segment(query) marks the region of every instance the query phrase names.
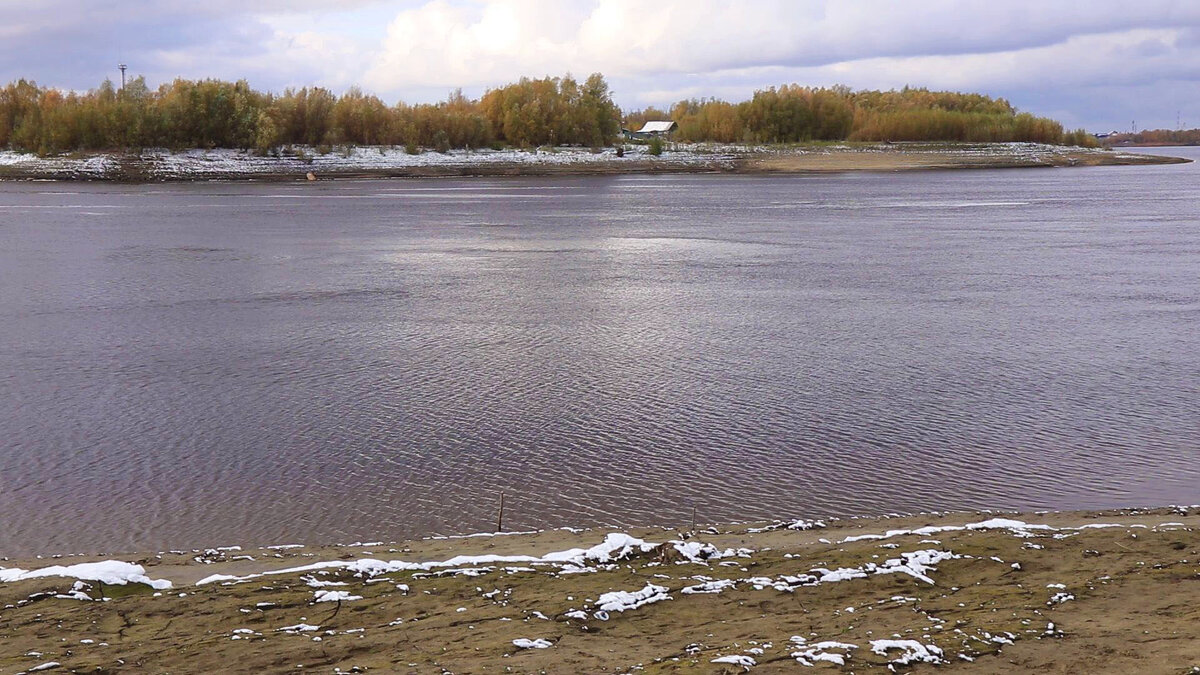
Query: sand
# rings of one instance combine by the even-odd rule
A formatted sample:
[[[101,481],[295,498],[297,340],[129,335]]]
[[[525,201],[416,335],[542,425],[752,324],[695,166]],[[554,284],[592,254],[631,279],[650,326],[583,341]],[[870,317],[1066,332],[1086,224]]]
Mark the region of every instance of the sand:
[[[583,565],[477,561],[420,570],[376,569],[359,575],[343,567],[361,560],[445,561],[454,556],[533,556],[602,543],[609,531],[585,530],[331,547],[194,551],[115,557],[142,565],[150,579],[172,581],[173,588],[158,592],[143,584],[112,585],[55,577],[0,584],[0,673],[15,673],[53,662],[52,672],[173,672],[593,673],[740,672],[766,673],[807,671],[798,658],[823,671],[893,671],[1188,673],[1200,662],[1200,506],[1096,513],[956,514],[826,521],[804,530],[748,525],[703,526],[693,535],[663,528],[628,532],[650,543],[676,540],[723,556],[695,562],[668,543],[616,561],[588,560]],[[85,557],[0,562],[0,568],[32,569],[83,562]],[[277,574],[263,573],[321,562],[342,567]],[[633,610],[602,612],[601,607],[656,599]],[[352,599],[316,602],[317,594],[330,590]],[[991,521],[1001,529],[959,529],[964,524]],[[214,573],[242,578],[194,585]],[[938,530],[886,536],[887,532],[928,526]],[[704,584],[720,593],[684,593],[682,589]],[[74,589],[93,599],[64,599]],[[1028,523],[1015,529],[996,517]],[[940,663],[902,662],[922,656]],[[833,649],[823,641],[856,646]]]

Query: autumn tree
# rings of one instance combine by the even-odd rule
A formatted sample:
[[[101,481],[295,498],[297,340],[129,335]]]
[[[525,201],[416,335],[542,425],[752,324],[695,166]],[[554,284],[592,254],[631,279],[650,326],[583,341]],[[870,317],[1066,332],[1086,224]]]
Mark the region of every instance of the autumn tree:
[[[603,76],[596,72],[581,83],[570,75],[521,80],[488,91],[476,101],[455,90],[442,103],[392,106],[354,86],[339,96],[321,87],[290,88],[279,95],[254,90],[246,81],[176,79],[152,91],[139,76],[118,90],[109,79],[87,93],[63,92],[20,79],[0,89],[0,147],[44,153],[68,151],[151,147],[252,148],[265,153],[286,145],[330,147],[336,144],[385,145],[403,144],[414,153],[421,147],[478,148],[500,143],[521,147],[545,145],[606,146],[619,133],[622,115]],[[635,130],[651,120],[675,120],[679,141],[792,143],[817,140],[1006,142],[1095,144],[1085,131],[1066,133],[1058,122],[1017,111],[1007,100],[978,94],[911,88],[887,91],[853,91],[846,87],[814,88],[791,84],[756,91],[750,99],[737,104],[712,98],[679,101],[668,112],[653,108],[626,113],[623,124]],[[1146,142],[1168,142],[1186,137],[1145,133]]]

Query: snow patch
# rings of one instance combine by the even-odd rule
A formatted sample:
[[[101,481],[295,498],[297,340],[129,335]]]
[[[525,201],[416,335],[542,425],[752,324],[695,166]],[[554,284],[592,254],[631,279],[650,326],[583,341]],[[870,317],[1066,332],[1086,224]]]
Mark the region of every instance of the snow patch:
[[[169,580],[154,580],[147,577],[145,568],[136,564],[112,560],[91,562],[67,566],[53,566],[30,571],[17,568],[0,568],[0,583],[7,583],[47,577],[62,577],[88,581],[94,581],[114,585],[124,585],[130,583],[139,583],[147,585],[156,590],[164,590],[173,587]]]
[[[890,661],[890,665],[908,665],[919,662],[935,664],[944,663],[943,651],[935,645],[926,645],[914,640],[904,640],[884,639],[884,640],[871,640],[871,649],[873,653],[882,656],[887,656],[889,651],[898,650],[903,652],[899,658]]]
[[[614,591],[600,595],[596,604],[597,611],[592,615],[602,620],[607,620],[607,612],[622,612],[639,608],[646,605],[665,600],[670,600],[668,587],[648,584],[642,589],[634,592],[620,591]]]
[[[519,638],[511,641],[513,645],[520,649],[545,649],[553,646],[553,643],[545,639],[538,638],[538,639]]]
[[[742,655],[729,655],[712,659],[710,663],[715,663],[730,664],[740,666],[748,670],[757,665],[756,660],[750,656]]]
[[[807,520],[801,519],[790,522],[777,522],[770,525],[758,528],[750,528],[746,531],[752,534],[778,530],[783,529],[801,531],[805,531],[813,529],[822,529],[826,527],[825,522],[820,520]]]
[[[278,632],[296,634],[303,632],[313,632],[319,630],[320,626],[316,625],[311,625],[304,623],[301,623],[290,626],[286,626],[275,630]]]
[[[335,602],[361,600],[363,596],[353,595],[346,591],[339,591],[319,590],[314,593],[313,602],[319,603],[324,602]]]
[[[858,645],[834,641],[825,641],[809,644],[806,638],[799,636],[789,638],[796,650],[790,654],[800,665],[811,667],[822,661],[844,667],[846,660],[850,657],[849,650],[858,649]]]
[[[734,587],[738,581],[730,579],[707,581],[702,583],[685,587],[679,591],[684,594],[715,594]]]

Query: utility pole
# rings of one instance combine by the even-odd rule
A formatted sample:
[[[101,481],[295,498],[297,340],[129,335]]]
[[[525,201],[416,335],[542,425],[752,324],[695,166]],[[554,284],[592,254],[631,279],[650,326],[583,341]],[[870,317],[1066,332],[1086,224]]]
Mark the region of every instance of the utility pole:
[[[126,71],[127,67],[125,63],[121,63],[117,66],[121,72],[121,92],[125,88],[126,82]]]

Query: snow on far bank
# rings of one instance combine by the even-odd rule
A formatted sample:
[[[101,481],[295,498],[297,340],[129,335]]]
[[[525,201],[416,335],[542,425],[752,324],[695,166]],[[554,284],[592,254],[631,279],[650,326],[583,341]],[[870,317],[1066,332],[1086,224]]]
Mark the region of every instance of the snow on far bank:
[[[592,149],[572,147],[537,148],[528,150],[510,149],[451,150],[444,153],[431,151],[409,154],[404,149],[391,146],[347,147],[320,155],[314,148],[297,146],[287,152],[262,156],[252,151],[229,149],[197,149],[175,152],[165,149],[148,149],[136,154],[100,153],[85,155],[80,153],[43,157],[28,153],[0,150],[0,167],[36,172],[50,176],[95,178],[116,177],[127,165],[149,179],[180,179],[292,174],[302,177],[309,171],[317,175],[361,171],[414,170],[434,168],[458,169],[483,168],[491,166],[565,166],[591,164],[620,164],[636,161],[678,166],[701,165],[729,160],[748,151],[738,146],[719,146],[708,144],[695,144],[678,147],[657,157],[650,155],[647,146],[631,146],[618,158],[616,148]]]
[[[540,148],[532,150],[504,149],[452,150],[445,153],[428,151],[410,155],[402,148],[378,147],[356,147],[320,155],[310,148],[299,148],[303,156],[259,157],[250,152],[220,149],[212,150],[194,150],[181,153],[158,151],[143,153],[142,158],[150,163],[152,173],[168,176],[180,176],[234,173],[262,173],[292,170],[301,173],[311,171],[315,173],[362,170],[379,170],[436,167],[467,167],[497,165],[566,165],[596,163],[618,163],[651,158],[645,146],[636,146],[626,151],[624,157],[618,157],[613,147],[594,152],[584,148]],[[663,154],[659,159],[675,163],[700,163],[716,159],[714,153],[691,148]]]
[[[340,146],[322,155],[313,147],[299,146],[264,156],[248,150],[222,149],[197,149],[175,152],[165,149],[147,149],[137,153],[75,153],[45,157],[13,151],[0,151],[0,167],[39,174],[48,177],[178,179],[198,179],[277,175],[334,174],[361,171],[419,171],[423,169],[469,170],[473,168],[534,166],[557,167],[608,165],[615,168],[634,162],[665,167],[729,167],[740,157],[781,155],[824,155],[844,153],[933,155],[954,158],[1003,158],[1034,163],[1069,153],[1091,152],[1114,155],[1109,151],[1027,143],[971,144],[939,143],[914,143],[804,146],[701,143],[670,143],[659,157],[650,154],[648,145],[625,145],[623,156],[618,156],[616,148],[544,147],[532,149],[491,149],[451,150],[444,153],[427,150],[412,154],[397,146]]]
[[[164,590],[173,587],[169,580],[155,580],[147,577],[145,568],[140,565],[120,561],[106,560],[102,561],[65,566],[54,566],[33,570],[25,570],[17,568],[0,568],[0,583],[8,583],[32,579],[52,577],[62,577],[88,581],[95,581],[115,585],[124,585],[128,583],[138,583],[145,584],[157,590]]]
[[[64,177],[77,176],[96,178],[104,177],[118,168],[118,162],[115,156],[106,154],[98,154],[89,156],[71,155],[40,157],[34,154],[0,150],[0,168],[10,167],[60,175]]]

